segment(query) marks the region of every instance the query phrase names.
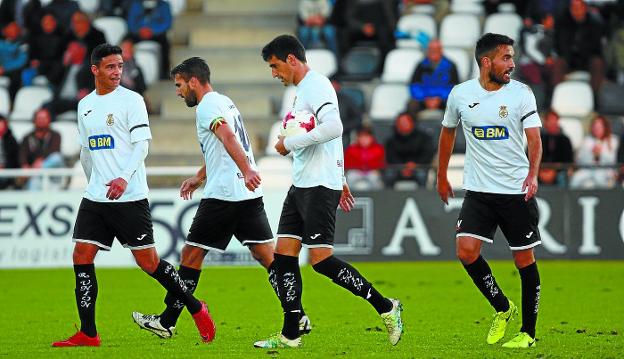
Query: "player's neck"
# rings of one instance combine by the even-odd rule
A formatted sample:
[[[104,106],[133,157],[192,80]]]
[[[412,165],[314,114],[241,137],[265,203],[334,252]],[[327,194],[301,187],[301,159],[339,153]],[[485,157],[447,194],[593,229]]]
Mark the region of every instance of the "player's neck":
[[[205,95],[209,93],[214,91],[210,84],[208,83],[204,86],[203,86],[196,91],[197,103],[201,102],[201,101]]]
[[[503,86],[505,84],[498,83],[491,80],[487,74],[481,74],[478,80],[481,86],[481,87],[487,91],[496,91],[500,90]]]
[[[95,85],[96,93],[97,95],[102,96],[110,93],[114,91],[118,86],[110,87],[103,86],[99,84],[96,81],[96,87]]]
[[[294,75],[293,80],[293,84],[296,86],[302,81],[310,70],[309,66],[305,63],[301,63],[301,67]]]

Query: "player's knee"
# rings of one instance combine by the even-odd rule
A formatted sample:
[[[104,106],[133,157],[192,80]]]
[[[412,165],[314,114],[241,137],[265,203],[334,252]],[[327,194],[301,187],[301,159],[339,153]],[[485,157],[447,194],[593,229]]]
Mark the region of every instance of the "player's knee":
[[[136,262],[139,267],[144,271],[149,274],[151,274],[155,272],[157,268],[159,263],[159,259],[158,258],[148,257],[135,257]]]
[[[98,249],[96,246],[79,243],[77,243],[74,248],[73,255],[73,264],[89,264],[93,263]]]
[[[475,250],[473,248],[466,246],[460,246],[458,245],[456,249],[456,253],[457,257],[462,263],[467,264],[473,263],[473,262],[477,260],[480,254],[479,251]]]
[[[252,255],[254,259],[260,263],[263,267],[268,268],[273,261],[274,257],[273,249],[272,245],[260,244],[256,244],[249,248]]]
[[[204,258],[207,252],[205,249],[194,246],[186,245],[182,250],[180,264],[183,266],[196,269],[201,269]]]

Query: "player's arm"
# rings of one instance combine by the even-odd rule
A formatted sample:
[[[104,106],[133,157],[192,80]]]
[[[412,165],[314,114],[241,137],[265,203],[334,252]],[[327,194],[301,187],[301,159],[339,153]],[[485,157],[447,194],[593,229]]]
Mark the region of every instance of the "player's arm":
[[[243,175],[246,187],[251,191],[255,191],[255,189],[259,187],[261,180],[259,173],[252,168],[250,161],[236,137],[236,135],[232,129],[221,117],[213,121],[210,127],[213,132],[222,143],[224,147]]]
[[[204,164],[197,172],[194,176],[187,179],[183,182],[180,188],[180,195],[184,200],[188,200],[192,199],[192,195],[195,190],[205,181],[206,177],[206,165]]]
[[[442,128],[439,139],[438,154],[437,188],[440,197],[445,204],[448,204],[448,197],[454,197],[453,191],[447,176],[448,166],[453,149],[456,135],[456,128],[452,127],[446,127],[442,126]]]
[[[109,187],[107,194],[107,198],[113,200],[119,199],[125,191],[128,183],[131,178],[139,167],[144,161],[148,153],[149,144],[149,140],[145,139],[133,143],[133,150],[120,176],[112,180],[105,185]]]
[[[287,138],[283,140],[284,147],[287,151],[291,151],[326,142],[342,136],[343,127],[337,107],[330,103],[326,103],[328,104],[323,106],[317,112],[318,125],[309,132],[304,134]]]
[[[529,166],[529,172],[524,182],[523,181],[522,191],[527,190],[525,197],[525,201],[527,201],[537,193],[538,187],[538,182],[537,177],[542,155],[542,146],[539,127],[532,127],[528,128],[525,128],[525,132],[527,139]]]
[[[92,160],[89,149],[85,147],[81,147],[80,155],[80,159],[81,165],[87,178],[87,181],[90,181],[90,177],[92,172]]]

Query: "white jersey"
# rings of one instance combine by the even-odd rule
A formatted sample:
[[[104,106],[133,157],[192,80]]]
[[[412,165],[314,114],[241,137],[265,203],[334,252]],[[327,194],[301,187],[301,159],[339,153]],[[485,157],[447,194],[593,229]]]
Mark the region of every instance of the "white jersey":
[[[84,197],[90,200],[98,202],[112,202],[105,196],[109,188],[105,185],[112,180],[121,176],[133,151],[133,143],[152,139],[145,103],[141,95],[119,85],[114,91],[104,95],[98,95],[95,90],[83,98],[79,103],[77,108],[79,137],[80,145],[89,150],[92,161],[92,171]],[[122,197],[115,202],[125,202],[146,199],[148,194],[148,189],[144,163],[141,164],[132,176]]]
[[[541,122],[538,115],[535,98],[529,87],[513,79],[497,91],[486,91],[480,84],[478,79],[471,79],[454,87],[449,96],[443,122],[444,127],[455,128],[461,119],[466,141],[466,154],[464,168],[464,189],[479,192],[510,194],[523,194],[522,185],[529,171],[529,162],[524,149],[524,128],[541,127]]]
[[[308,188],[318,186],[323,186],[330,189],[342,190],[342,180],[344,173],[343,163],[342,126],[339,115],[338,103],[336,93],[328,78],[311,69],[296,87],[296,94],[291,113],[302,111],[315,114],[318,121],[317,127],[307,134],[299,136],[307,136],[318,130],[318,126],[325,121],[337,121],[337,125],[340,126],[340,133],[337,137],[329,138],[324,142],[310,145],[293,151],[293,186],[301,188]]]
[[[252,168],[256,169],[256,166],[250,141],[244,126],[240,112],[228,97],[213,91],[205,94],[196,109],[196,124],[198,138],[205,161],[206,167],[206,182],[202,198],[210,198],[228,201],[241,201],[262,197],[262,190],[260,186],[253,192],[246,188],[243,176],[235,162],[230,156],[222,143],[213,132],[213,127],[218,125],[220,121],[227,123],[233,130],[239,143],[243,149]]]

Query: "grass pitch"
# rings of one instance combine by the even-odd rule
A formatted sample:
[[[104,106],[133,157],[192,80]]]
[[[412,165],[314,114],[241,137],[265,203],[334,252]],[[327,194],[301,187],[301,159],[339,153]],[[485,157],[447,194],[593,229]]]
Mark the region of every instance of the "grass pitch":
[[[0,357],[24,357],[193,358],[212,356],[222,358],[284,358],[299,357],[322,358],[334,357],[435,358],[624,358],[624,262],[544,261],[538,262],[542,283],[541,302],[537,328],[538,346],[529,350],[505,350],[498,345],[488,346],[485,341],[491,318],[492,310],[458,262],[353,263],[384,295],[400,298],[404,306],[405,333],[396,348],[390,345],[381,320],[369,305],[307,267],[303,268],[304,289],[303,304],[313,324],[313,332],[304,338],[304,347],[293,350],[262,350],[251,347],[253,342],[279,330],[281,325],[281,309],[267,281],[266,273],[261,267],[239,268],[204,268],[196,295],[208,302],[217,326],[217,336],[212,344],[201,344],[189,314],[185,312],[178,323],[178,334],[169,340],[162,340],[138,328],[131,320],[131,311],[161,312],[164,293],[158,283],[137,269],[97,269],[99,292],[96,318],[102,341],[101,348],[50,348],[51,341],[64,339],[75,332],[74,323],[79,323],[74,296],[74,277],[71,269],[38,270],[0,270]],[[494,274],[507,296],[520,306],[520,279],[511,261],[491,261]],[[512,321],[502,344],[518,331],[521,320]]]

